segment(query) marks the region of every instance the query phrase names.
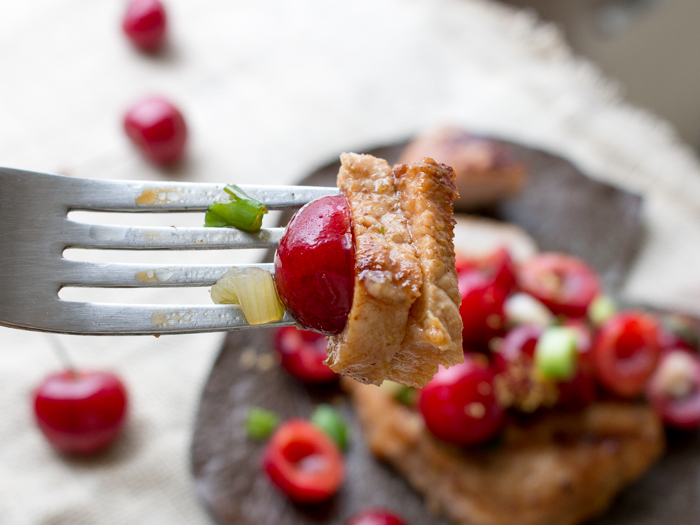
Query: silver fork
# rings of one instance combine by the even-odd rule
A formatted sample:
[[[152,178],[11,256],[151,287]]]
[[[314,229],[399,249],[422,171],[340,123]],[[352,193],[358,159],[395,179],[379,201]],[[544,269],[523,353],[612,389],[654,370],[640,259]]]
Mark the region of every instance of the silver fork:
[[[238,305],[163,305],[111,304],[65,301],[59,298],[58,293],[63,286],[86,287],[198,287],[213,285],[231,265],[177,265],[109,264],[75,261],[64,258],[63,252],[68,248],[144,250],[238,249],[271,247],[279,242],[285,228],[262,229],[254,235],[230,228],[133,227],[82,223],[70,220],[68,211],[149,212],[204,212],[223,189],[224,184],[87,180],[4,168],[0,168],[0,325],[30,330],[91,335],[168,334],[203,332],[249,328]],[[245,192],[273,210],[298,207],[316,198],[339,193],[337,188],[317,187],[239,185]],[[295,324],[288,311],[282,320],[265,326],[282,326]],[[256,266],[272,271],[273,264],[237,265]]]

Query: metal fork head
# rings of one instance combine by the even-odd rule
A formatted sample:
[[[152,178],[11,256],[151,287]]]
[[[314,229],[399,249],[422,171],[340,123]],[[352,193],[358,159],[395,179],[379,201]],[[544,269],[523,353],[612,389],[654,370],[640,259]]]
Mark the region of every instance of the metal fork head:
[[[89,180],[4,168],[0,170],[0,325],[31,330],[93,335],[164,334],[229,330],[249,327],[237,305],[151,305],[91,303],[66,301],[59,298],[58,293],[63,286],[114,287],[204,286],[213,285],[230,265],[175,266],[128,264],[104,264],[74,261],[64,258],[63,251],[69,248],[147,250],[170,250],[256,248],[275,246],[283,234],[284,228],[262,229],[254,235],[230,228],[177,228],[116,226],[80,223],[69,219],[68,212],[73,210],[150,213],[177,212],[204,212],[223,189],[224,185],[174,182],[169,183]],[[316,198],[339,193],[337,188],[311,187],[239,185],[244,191],[273,210],[298,207]],[[287,312],[281,321],[266,326],[279,326],[295,324]],[[253,265],[272,270],[272,265]]]

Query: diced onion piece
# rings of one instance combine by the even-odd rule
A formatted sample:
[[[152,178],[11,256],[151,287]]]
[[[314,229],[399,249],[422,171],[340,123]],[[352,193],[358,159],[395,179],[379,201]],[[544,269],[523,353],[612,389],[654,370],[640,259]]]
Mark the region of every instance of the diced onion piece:
[[[577,369],[577,334],[573,329],[565,327],[550,327],[545,330],[536,344],[534,358],[535,369],[538,374],[545,379],[558,380],[566,380],[571,379],[575,376]]]
[[[345,450],[348,446],[350,434],[347,424],[340,414],[331,406],[327,404],[323,404],[318,406],[312,414],[311,421],[314,425],[328,435],[336,443],[340,450]]]
[[[214,303],[219,304],[241,304],[234,290],[234,277],[230,275],[228,270],[211,289],[210,292],[211,297]]]
[[[504,311],[508,325],[532,324],[537,326],[546,327],[554,322],[554,316],[548,308],[541,302],[529,294],[521,292],[512,295],[504,302]]]
[[[267,439],[279,425],[279,417],[273,412],[257,407],[252,407],[249,411],[245,423],[246,431],[248,436],[252,439],[259,440],[261,441]]]
[[[230,299],[235,297],[243,312],[246,322],[251,325],[263,324],[280,320],[284,314],[284,308],[277,294],[276,288],[271,273],[260,268],[254,267],[240,268],[234,267],[227,271],[212,288],[211,293],[212,299],[219,304],[237,304],[230,302],[221,302],[216,299],[223,297]]]
[[[617,311],[617,305],[609,296],[603,295],[599,295],[590,304],[587,311],[588,316],[595,326],[599,326],[612,317]]]
[[[694,381],[694,365],[693,357],[684,351],[673,351],[663,360],[657,369],[653,378],[654,383],[661,392],[670,397],[676,399],[680,399],[689,395],[693,391]]]

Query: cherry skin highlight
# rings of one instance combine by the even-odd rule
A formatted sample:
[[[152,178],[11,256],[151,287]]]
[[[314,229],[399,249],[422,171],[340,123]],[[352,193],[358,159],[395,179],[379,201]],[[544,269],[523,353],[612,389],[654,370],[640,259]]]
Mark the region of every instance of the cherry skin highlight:
[[[298,330],[294,327],[282,327],[275,334],[275,347],[280,357],[281,365],[290,375],[307,384],[319,384],[326,383],[336,380],[339,376],[324,364],[327,354],[327,341],[323,335],[314,332]]]
[[[127,135],[147,159],[156,164],[167,166],[178,162],[184,154],[188,133],[185,121],[180,111],[169,101],[160,97],[151,97],[142,100],[133,105],[127,112],[124,118],[124,129]]]
[[[161,48],[165,41],[167,20],[166,13],[163,4],[158,0],[133,0],[128,5],[122,21],[122,27],[124,32],[134,46],[145,52],[154,52]]]
[[[303,328],[329,335],[340,333],[345,326],[352,304],[355,277],[354,273],[355,261],[351,219],[347,201],[344,196],[338,195],[316,199],[302,208],[291,220],[278,246],[275,256],[275,279],[280,299],[295,319]]]
[[[83,455],[94,453],[106,448],[119,436],[126,419],[128,400],[126,388],[119,378],[113,373],[93,371],[65,371],[51,375],[44,379],[34,392],[34,411],[37,424],[51,445],[63,453]]]
[[[307,504],[320,502],[328,499],[336,493],[344,480],[345,472],[343,459],[335,443],[320,430],[309,422],[304,420],[290,420],[280,427],[271,438],[265,450],[263,458],[263,469],[273,483],[294,502]]]

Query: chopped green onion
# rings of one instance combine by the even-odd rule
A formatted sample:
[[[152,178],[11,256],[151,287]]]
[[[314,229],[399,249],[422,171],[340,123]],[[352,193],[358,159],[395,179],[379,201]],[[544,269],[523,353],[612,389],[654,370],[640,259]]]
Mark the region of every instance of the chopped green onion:
[[[415,406],[418,392],[416,388],[408,386],[389,380],[384,380],[380,387],[390,394],[400,403],[409,407]]]
[[[278,296],[273,278],[270,272],[256,267],[237,268],[233,267],[224,274],[212,288],[210,293],[213,301],[218,304],[240,304],[246,322],[251,325],[263,324],[280,320],[284,314],[284,308]]]
[[[578,352],[577,347],[577,336],[575,331],[570,328],[557,326],[547,328],[539,339],[535,347],[534,362],[536,372],[545,379],[558,380],[567,380],[573,378],[576,373]]]
[[[224,227],[231,226],[249,232],[256,232],[261,229],[263,215],[267,214],[267,208],[261,203],[251,198],[246,194],[236,185],[227,185],[224,189],[225,193],[211,204],[205,216],[205,226],[210,227]]]
[[[599,326],[612,317],[617,312],[617,307],[614,301],[609,296],[603,295],[599,295],[591,302],[587,310],[588,316],[595,326]]]
[[[345,450],[349,442],[349,430],[345,421],[339,413],[331,406],[323,403],[316,408],[312,415],[311,420],[314,425],[331,437],[338,446],[340,450]]]
[[[272,434],[279,424],[279,417],[273,412],[257,407],[252,407],[249,411],[245,421],[246,432],[249,438],[261,441],[266,439]]]
[[[402,404],[409,407],[412,407],[416,404],[418,392],[416,388],[409,386],[402,385],[403,388],[395,395],[395,398]]]
[[[662,324],[666,329],[693,347],[697,347],[700,342],[697,334],[689,320],[681,315],[677,314],[672,314],[662,318]]]

